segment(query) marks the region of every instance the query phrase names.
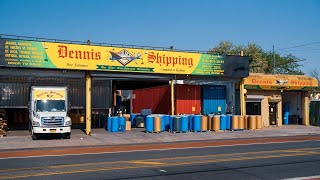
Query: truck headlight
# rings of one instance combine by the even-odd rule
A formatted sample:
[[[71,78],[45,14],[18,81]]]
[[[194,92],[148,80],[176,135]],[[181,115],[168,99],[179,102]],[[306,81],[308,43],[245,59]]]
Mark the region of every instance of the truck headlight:
[[[66,121],[65,124],[65,126],[71,126],[72,125],[72,121]]]
[[[35,117],[36,119],[40,119],[40,115],[37,113],[35,113]]]
[[[40,123],[36,121],[32,121],[32,126],[40,126]]]

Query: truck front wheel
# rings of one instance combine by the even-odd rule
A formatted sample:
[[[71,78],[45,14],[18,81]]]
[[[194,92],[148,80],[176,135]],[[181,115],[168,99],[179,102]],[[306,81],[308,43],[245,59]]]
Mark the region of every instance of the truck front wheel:
[[[39,139],[39,135],[37,134],[32,133],[32,140],[38,140]]]
[[[30,130],[32,138],[32,140],[38,140],[40,138],[40,134],[34,133],[33,129],[31,126]]]
[[[65,133],[64,136],[65,139],[70,139],[71,137],[71,133]]]

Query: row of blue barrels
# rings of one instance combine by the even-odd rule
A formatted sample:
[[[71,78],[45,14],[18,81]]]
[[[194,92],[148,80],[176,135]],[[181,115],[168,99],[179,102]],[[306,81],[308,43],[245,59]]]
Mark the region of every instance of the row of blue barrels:
[[[150,116],[146,116],[145,121],[145,126],[146,132],[162,132],[166,130],[166,122],[167,116],[165,115],[148,115]]]
[[[198,115],[183,115],[181,116],[170,116],[169,123],[170,121],[170,128],[169,130],[173,132],[181,132],[192,131],[197,132],[206,131],[211,129],[208,125],[208,116]],[[216,121],[219,121],[219,130],[224,130],[231,129],[231,116],[222,116]]]
[[[212,120],[212,124],[218,124],[218,128],[214,130],[230,130],[231,128],[231,117],[233,116],[227,115],[215,116],[211,115],[207,116],[197,115],[190,115],[189,118],[189,127],[190,131],[199,131],[212,130],[215,128],[211,128],[211,123],[207,123]],[[214,117],[220,117],[218,118],[212,118]]]
[[[143,118],[144,120],[145,127],[146,129],[148,125],[148,130],[150,129],[152,124],[151,123],[147,123],[151,121],[151,119],[154,120],[154,117],[159,116],[161,119],[161,129],[162,131],[167,130],[169,130],[170,126],[169,125],[169,115],[161,115],[163,114],[155,115],[145,116],[138,114],[130,114],[130,119],[132,127],[139,127],[138,123],[140,122],[136,121],[140,118]]]
[[[108,117],[107,119],[106,126],[106,130],[109,132],[124,132],[126,128],[126,119],[123,117],[113,116],[115,117]]]
[[[239,128],[232,127],[232,115],[213,115],[209,114],[208,116],[198,115],[179,115],[181,116],[173,115],[154,115],[146,116],[145,119],[145,124],[146,132],[154,132],[154,117],[155,117],[159,116],[161,121],[160,124],[161,128],[161,132],[167,130],[173,132],[183,132],[192,131],[197,132],[211,130],[230,130],[237,129]],[[130,120],[133,126],[136,124],[136,118],[142,116],[138,114],[131,114],[130,116]]]

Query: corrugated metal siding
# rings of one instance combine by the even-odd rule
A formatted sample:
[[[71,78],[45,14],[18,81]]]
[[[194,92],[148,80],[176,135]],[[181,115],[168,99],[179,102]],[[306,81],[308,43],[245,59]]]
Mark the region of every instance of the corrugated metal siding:
[[[143,89],[133,90],[132,107],[132,112],[135,113],[141,113],[141,109],[152,109],[152,113],[165,114],[169,114],[170,112],[171,107],[170,98],[170,87],[168,86],[160,86],[156,87]]]
[[[74,78],[52,77],[46,77],[24,76],[0,76],[0,108],[27,108],[29,100],[30,86],[68,86],[68,98],[72,108],[81,109],[85,108],[85,78]],[[111,106],[111,80],[92,80],[92,108],[97,109],[105,109]]]
[[[236,115],[240,115],[240,90],[236,90],[235,99],[235,113]]]
[[[193,85],[175,85],[175,114],[199,114],[201,111],[201,86]]]
[[[78,109],[84,109],[85,107],[85,80],[83,79],[71,79],[73,80],[69,80],[68,85],[69,98],[71,106],[71,108]]]
[[[171,113],[171,93],[170,86],[166,85],[167,86],[161,86],[150,88],[135,90],[133,90],[132,109],[132,113],[140,113],[142,109],[152,109],[152,113],[169,114]],[[175,114],[199,114],[201,111],[201,87],[192,85],[175,85]]]
[[[101,80],[94,80],[93,78],[92,87],[92,108],[95,109],[106,109],[111,107],[112,100],[111,81]]]
[[[204,114],[208,114],[220,112],[223,114],[227,113],[226,112],[226,88],[225,86],[217,85],[205,85],[203,86],[202,101],[202,113]]]
[[[5,108],[13,107],[20,108],[27,108],[28,103],[29,89],[30,87],[28,83],[0,83],[0,107]]]

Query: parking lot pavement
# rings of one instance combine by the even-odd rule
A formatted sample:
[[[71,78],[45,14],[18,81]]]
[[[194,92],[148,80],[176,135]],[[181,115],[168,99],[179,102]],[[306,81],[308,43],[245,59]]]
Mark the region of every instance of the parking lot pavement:
[[[229,131],[219,132],[200,132],[196,133],[192,132],[184,133],[171,133],[167,132],[157,133],[144,133],[144,128],[134,128],[130,131],[113,133],[107,132],[103,129],[93,129],[91,136],[85,135],[83,131],[79,129],[73,129],[71,139],[63,139],[58,136],[49,137],[39,140],[32,140],[28,131],[9,131],[7,137],[0,137],[0,150],[11,150],[26,149],[30,148],[35,149],[62,147],[83,147],[90,146],[113,145],[156,143],[183,142],[188,141],[211,140],[217,140],[243,138],[273,137],[297,136],[300,135],[320,135],[320,127],[295,125],[286,125],[288,126],[263,128],[262,130]]]

